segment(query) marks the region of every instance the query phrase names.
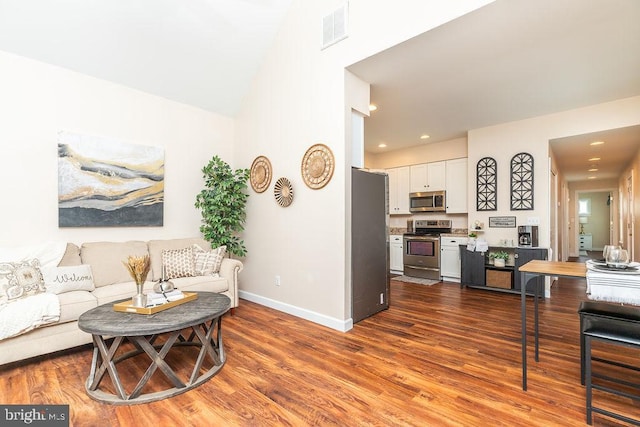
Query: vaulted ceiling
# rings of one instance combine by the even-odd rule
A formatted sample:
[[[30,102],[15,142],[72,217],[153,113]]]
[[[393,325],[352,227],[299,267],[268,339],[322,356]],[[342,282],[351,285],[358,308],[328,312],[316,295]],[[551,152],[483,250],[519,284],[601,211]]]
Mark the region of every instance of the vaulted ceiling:
[[[237,112],[261,61],[269,48],[292,0],[64,0],[0,0],[0,49],[9,52],[66,68],[228,116],[232,116]]]
[[[365,123],[365,150],[376,153],[383,152],[377,145],[384,142],[389,150],[425,143],[418,136],[429,133],[428,143],[464,136],[467,130],[576,108],[640,94],[640,0],[499,0],[351,66],[350,70],[371,84],[371,99],[379,107]],[[0,50],[46,62],[231,117],[237,112],[262,59],[272,43],[292,0],[135,0],[125,1],[103,0],[0,0]],[[432,7],[425,1],[425,14]]]

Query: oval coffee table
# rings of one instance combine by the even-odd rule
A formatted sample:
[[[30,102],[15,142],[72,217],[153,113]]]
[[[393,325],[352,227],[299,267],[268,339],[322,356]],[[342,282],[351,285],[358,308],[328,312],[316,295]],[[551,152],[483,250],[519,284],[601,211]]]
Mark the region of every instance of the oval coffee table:
[[[86,382],[87,394],[96,400],[114,404],[131,404],[146,403],[163,399],[183,393],[200,385],[216,374],[223,366],[226,360],[223,346],[221,326],[222,316],[230,308],[230,300],[227,296],[210,292],[197,292],[199,298],[151,315],[118,312],[113,309],[113,303],[101,305],[82,314],[77,324],[81,330],[92,334],[94,347],[91,370]],[[143,353],[149,356],[151,363],[131,393],[127,393],[122,384],[117,368],[117,363]],[[180,346],[197,346],[201,348],[193,363],[193,368],[189,380],[183,381],[169,364],[164,360],[169,351]],[[142,394],[143,389],[158,368],[174,387],[164,390]],[[116,394],[99,389],[100,383],[108,371]],[[118,354],[118,350],[125,339],[131,342],[136,348],[123,354]],[[212,363],[211,368],[200,374],[207,355]],[[109,347],[106,341],[113,337],[113,341]],[[181,364],[186,359],[181,358]]]

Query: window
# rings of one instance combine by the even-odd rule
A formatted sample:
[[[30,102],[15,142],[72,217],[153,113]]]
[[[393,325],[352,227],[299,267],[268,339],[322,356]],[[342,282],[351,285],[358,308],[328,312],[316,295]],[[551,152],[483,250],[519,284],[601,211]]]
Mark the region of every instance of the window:
[[[590,215],[591,213],[591,199],[579,199],[578,204],[578,214],[581,215]]]

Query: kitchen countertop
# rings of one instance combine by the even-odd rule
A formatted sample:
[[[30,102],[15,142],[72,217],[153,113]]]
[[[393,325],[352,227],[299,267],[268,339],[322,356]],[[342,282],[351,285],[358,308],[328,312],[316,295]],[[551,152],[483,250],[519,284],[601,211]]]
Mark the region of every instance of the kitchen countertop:
[[[406,228],[390,227],[389,230],[389,235],[401,235],[405,233],[406,233]]]

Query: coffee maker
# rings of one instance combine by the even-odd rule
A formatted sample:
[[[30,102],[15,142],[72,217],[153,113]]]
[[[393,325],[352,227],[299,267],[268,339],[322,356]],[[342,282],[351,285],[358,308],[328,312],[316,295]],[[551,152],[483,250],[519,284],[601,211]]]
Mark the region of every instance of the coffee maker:
[[[518,227],[518,245],[526,247],[538,247],[538,226],[525,225]]]

